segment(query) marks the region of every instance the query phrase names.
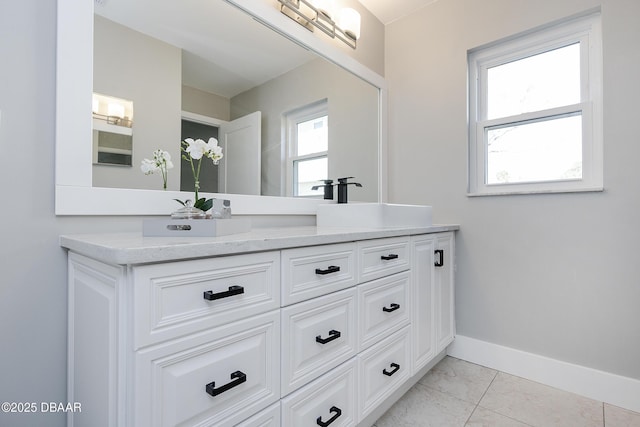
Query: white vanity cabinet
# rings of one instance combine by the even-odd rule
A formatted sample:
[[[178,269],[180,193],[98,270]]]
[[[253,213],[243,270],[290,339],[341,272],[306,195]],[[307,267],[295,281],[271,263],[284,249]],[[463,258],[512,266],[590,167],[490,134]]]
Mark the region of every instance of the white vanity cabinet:
[[[454,278],[455,260],[454,235],[452,231],[443,233],[418,235],[411,238],[412,264],[413,302],[412,332],[413,340],[413,370],[414,374],[418,372],[453,341],[455,334],[454,301]]]
[[[112,266],[72,252],[69,256],[69,399],[82,403],[84,410],[69,418],[69,426],[118,426],[153,427],[183,425],[232,425],[277,402],[280,397],[280,260],[278,251],[214,258],[128,266]]]
[[[454,225],[420,229],[342,233],[335,231],[324,236],[313,227],[300,231],[301,236],[278,239],[279,230],[250,237],[200,240],[195,244],[137,238],[118,245],[90,237],[63,236],[60,241],[69,251],[69,333],[68,400],[82,403],[82,412],[68,414],[68,426],[151,427],[174,426],[369,426],[442,357],[454,336]]]

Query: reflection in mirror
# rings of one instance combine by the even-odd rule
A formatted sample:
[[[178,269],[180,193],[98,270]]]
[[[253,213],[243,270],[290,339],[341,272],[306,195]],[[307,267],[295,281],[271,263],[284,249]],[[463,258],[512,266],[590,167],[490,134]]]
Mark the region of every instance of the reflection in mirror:
[[[93,129],[92,141],[93,165],[100,165],[132,166],[133,141],[132,136],[133,114],[133,102],[126,100],[106,96],[93,92],[92,101]]]
[[[201,185],[211,192],[276,196],[292,196],[296,194],[295,153],[295,134],[287,132],[286,117],[292,113],[326,100],[327,122],[326,176],[313,177],[319,179],[355,176],[364,186],[350,192],[350,199],[358,201],[378,201],[378,152],[379,112],[378,89],[343,69],[306,50],[262,25],[226,2],[198,0],[152,2],[148,0],[111,0],[95,5],[94,36],[94,91],[115,97],[132,100],[135,106],[131,168],[113,168],[97,164],[93,166],[93,187],[129,188],[158,190],[162,188],[161,179],[141,173],[139,166],[142,159],[151,157],[156,149],[166,150],[174,160],[180,159],[180,141],[187,137],[208,139],[207,135],[218,138],[225,154],[219,166],[202,174]],[[168,190],[191,190],[188,175],[178,160],[168,174]],[[309,189],[314,183],[309,181],[301,194],[314,195]],[[184,128],[185,120],[202,126]],[[317,191],[315,197],[322,197],[322,191]]]

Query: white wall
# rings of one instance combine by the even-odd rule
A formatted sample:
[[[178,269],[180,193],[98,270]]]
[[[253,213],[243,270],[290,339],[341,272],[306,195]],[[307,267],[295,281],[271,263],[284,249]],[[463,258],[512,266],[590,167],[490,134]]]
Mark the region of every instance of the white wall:
[[[392,202],[433,204],[436,223],[461,223],[456,246],[458,253],[456,286],[458,334],[640,380],[640,263],[638,259],[640,192],[637,163],[640,156],[637,125],[637,106],[640,95],[640,4],[637,0],[441,0],[386,27],[386,72],[390,97],[389,194]],[[466,197],[467,151],[466,50],[601,5],[602,9],[604,53],[604,162],[605,192],[599,193],[481,197]]]
[[[167,189],[176,191],[180,186],[180,162],[175,160],[180,158],[181,95],[182,87],[181,49],[158,40],[97,15],[94,21],[94,91],[103,94],[133,101],[133,148],[132,167],[93,165],[93,185],[101,187],[153,189],[162,189],[163,182],[160,175],[145,176],[140,170],[140,164],[143,158],[153,159],[153,151],[160,148],[169,152],[174,160],[175,167],[168,175]]]

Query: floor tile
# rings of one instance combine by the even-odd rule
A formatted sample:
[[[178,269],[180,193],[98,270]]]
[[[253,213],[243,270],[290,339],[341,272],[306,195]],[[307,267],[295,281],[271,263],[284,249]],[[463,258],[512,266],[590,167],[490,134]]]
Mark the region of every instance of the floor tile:
[[[559,390],[554,388],[500,372],[496,377],[480,402],[479,406],[536,427],[604,427],[602,403],[577,395]]]
[[[429,371],[419,382],[424,385],[442,392],[450,394],[458,398],[477,404],[497,374],[497,371],[492,369],[447,356]]]
[[[635,412],[604,403],[604,407],[605,427],[640,427],[640,413]]]
[[[374,423],[378,427],[463,427],[476,405],[422,385],[418,383],[407,392],[402,398],[379,419]]]
[[[477,407],[471,416],[465,427],[530,427],[529,425],[505,416],[481,407]]]

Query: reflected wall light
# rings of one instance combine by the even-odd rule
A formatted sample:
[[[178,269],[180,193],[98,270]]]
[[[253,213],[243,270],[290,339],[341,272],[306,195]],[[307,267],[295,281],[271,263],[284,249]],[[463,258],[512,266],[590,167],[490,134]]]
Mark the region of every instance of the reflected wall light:
[[[281,3],[280,11],[312,32],[316,27],[332,38],[337,38],[352,48],[356,49],[356,42],[360,35],[361,18],[359,13],[355,10],[350,8],[344,8],[336,12],[335,4],[333,0],[277,0]]]
[[[92,108],[93,118],[99,120],[106,122],[107,124],[127,127],[131,128],[133,124],[133,102],[128,100],[118,98],[95,93],[93,93],[92,102]]]

